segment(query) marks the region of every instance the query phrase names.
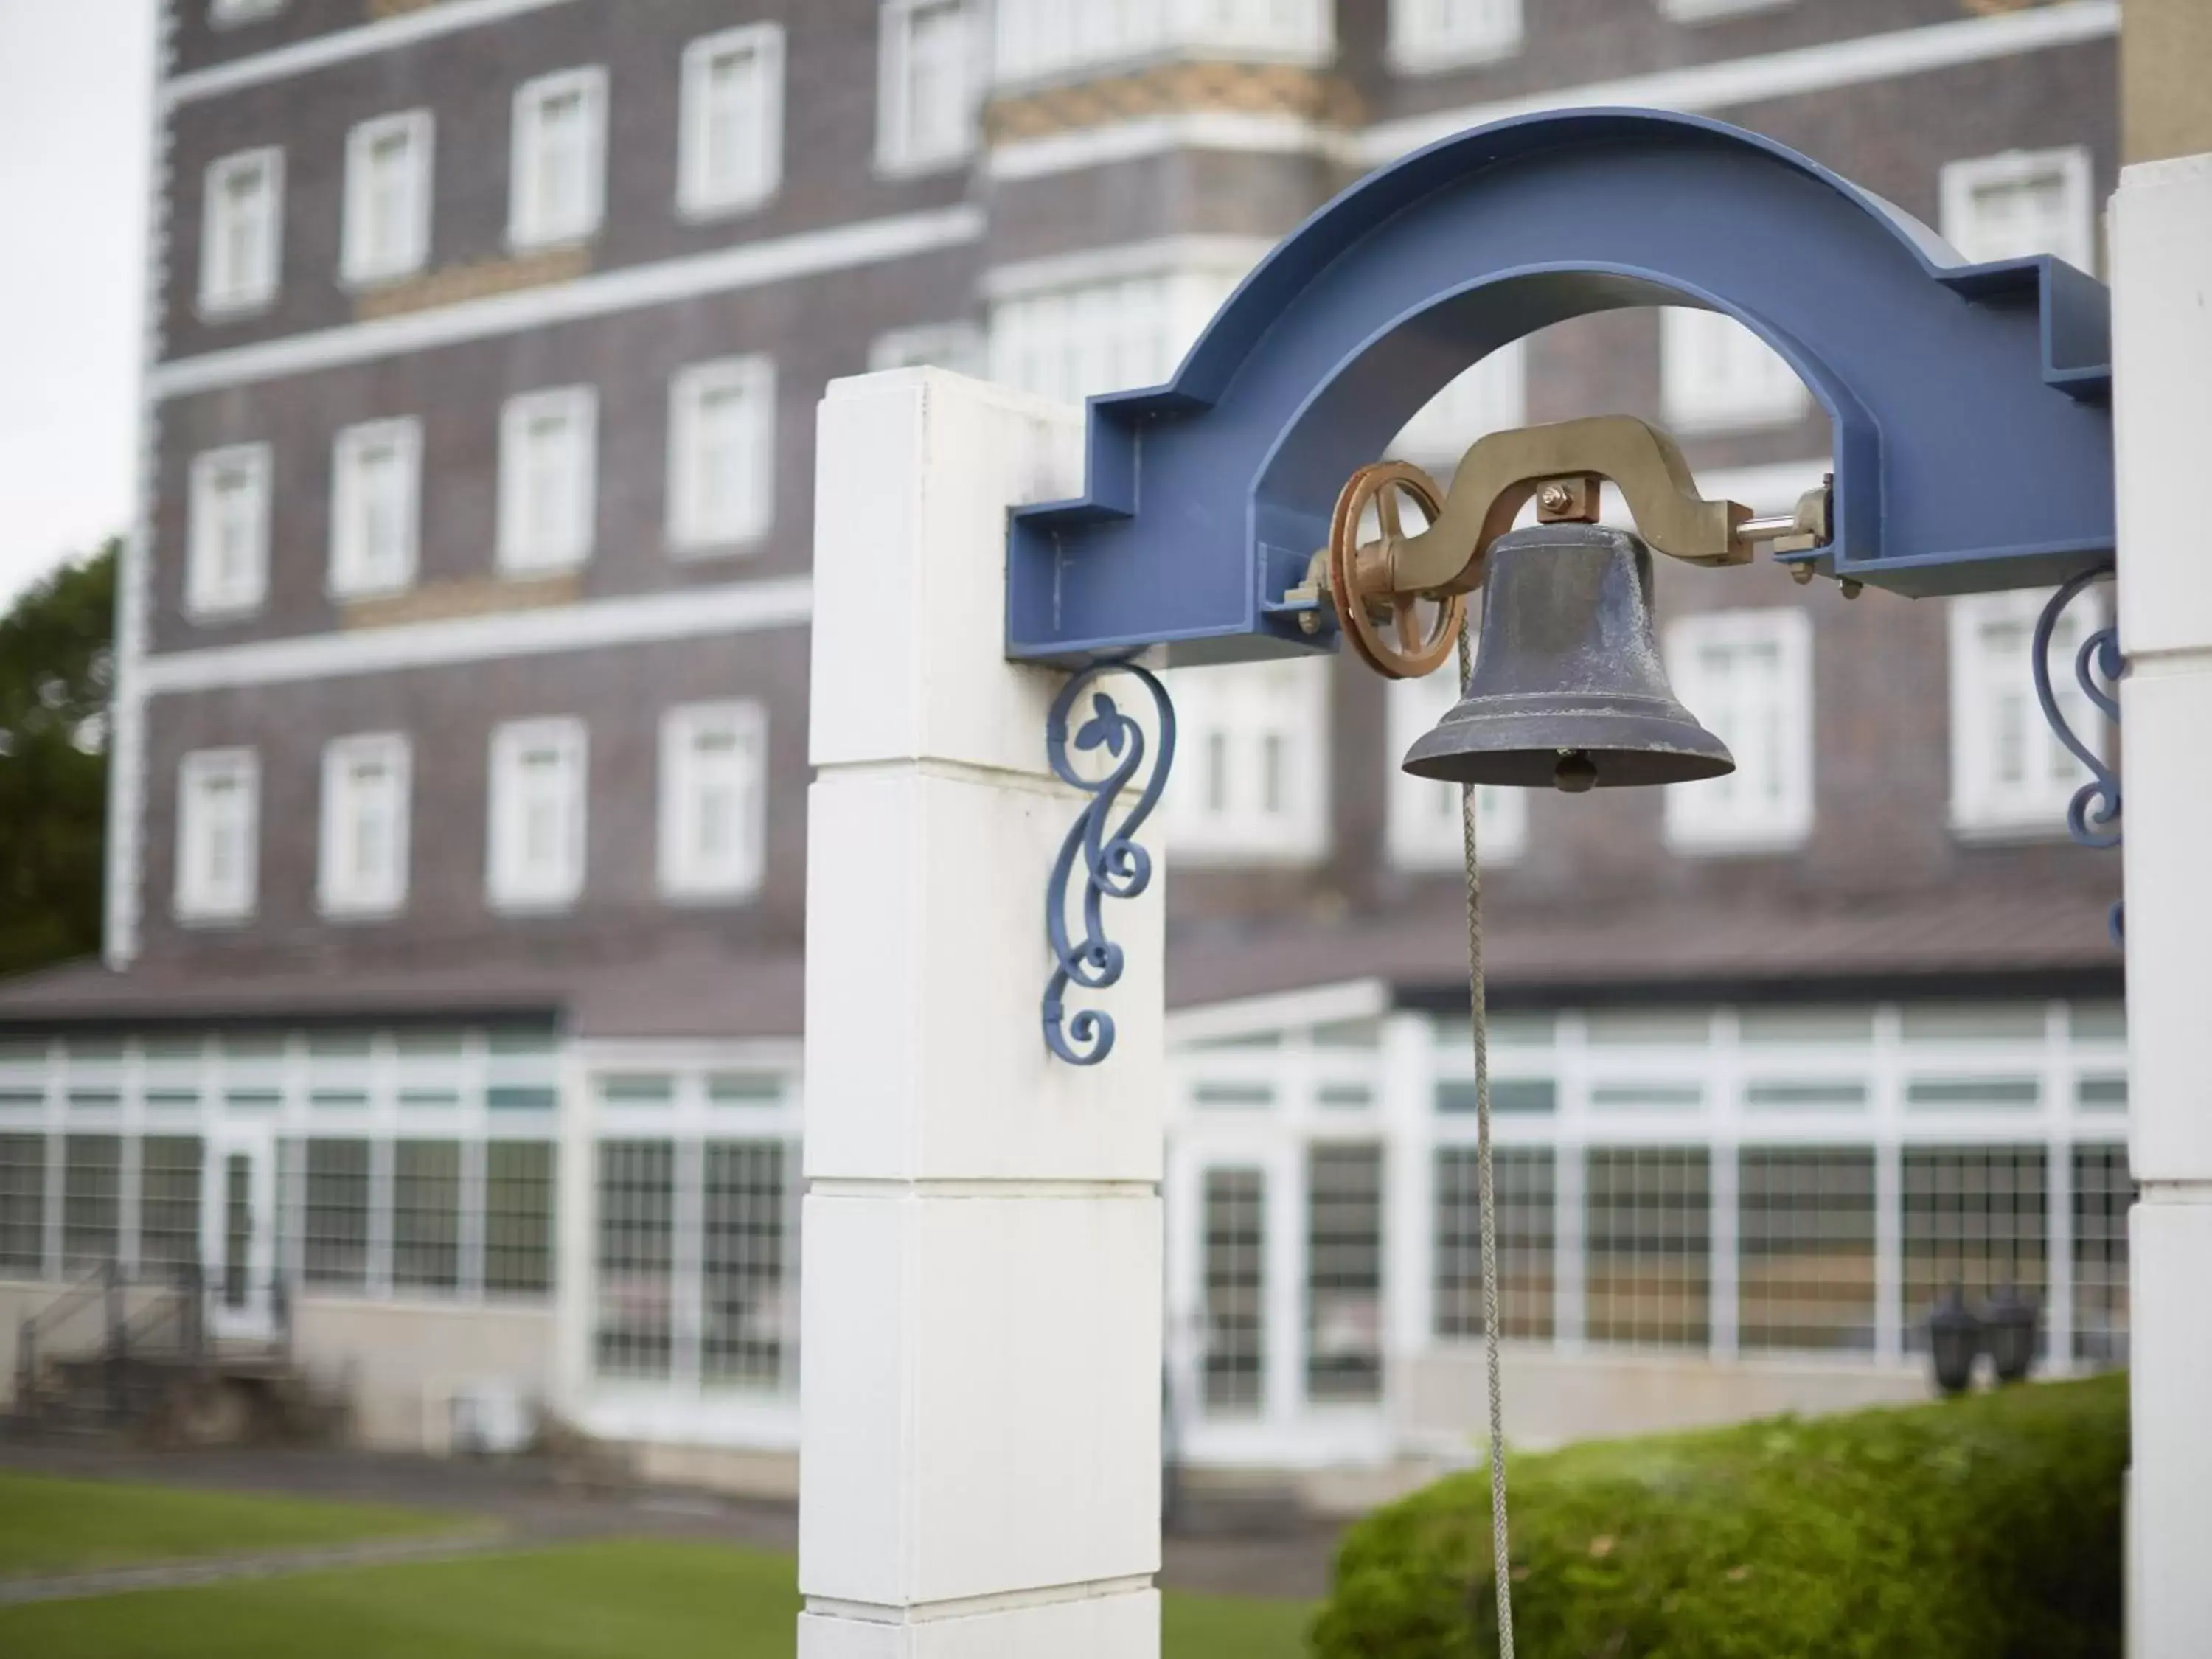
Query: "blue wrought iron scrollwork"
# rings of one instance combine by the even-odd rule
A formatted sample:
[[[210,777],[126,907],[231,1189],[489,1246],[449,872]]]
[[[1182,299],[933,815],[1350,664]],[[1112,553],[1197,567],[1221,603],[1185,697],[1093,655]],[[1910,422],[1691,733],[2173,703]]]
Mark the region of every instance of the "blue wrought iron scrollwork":
[[[2034,686],[2045,720],[2058,739],[2088,770],[2092,776],[2070,799],[2066,817],[2069,834],[2077,843],[2090,848],[2108,849],[2122,842],[2122,797],[2118,775],[2109,761],[2073,731],[2056,698],[2049,664],[2049,648],[2058,622],[2069,605],[2092,582],[2113,574],[2111,566],[2076,574],[2058,587],[2048,600],[2033,629],[2031,653]],[[2115,623],[2090,633],[2075,652],[2073,666],[2075,681],[2094,707],[2117,726],[2121,714],[2116,690],[2124,664]],[[2117,902],[2111,911],[2110,931],[2115,946],[2124,943],[2124,906]]]
[[[1054,700],[1047,723],[1047,754],[1056,775],[1091,797],[1064,840],[1050,875],[1047,896],[1047,933],[1055,963],[1043,996],[1042,1023],[1047,1046],[1059,1059],[1078,1066],[1097,1064],[1111,1052],[1116,1034],[1112,1016],[1099,1009],[1066,1009],[1067,988],[1100,990],[1117,983],[1125,968],[1125,951],[1104,933],[1103,906],[1106,898],[1133,899],[1146,891],[1152,875],[1152,858],[1133,838],[1159,801],[1172,763],[1176,732],[1169,692],[1153,674],[1132,661],[1096,663],[1074,674]],[[1096,684],[1101,676],[1115,672],[1131,676],[1150,693],[1157,712],[1158,753],[1135,799],[1118,823],[1110,825],[1120,797],[1144,767],[1147,744],[1143,726]],[[1115,762],[1103,777],[1087,778],[1077,771],[1070,754],[1070,715],[1085,690],[1091,690],[1091,714],[1072,737],[1076,752],[1103,751]],[[1079,858],[1083,865],[1082,938],[1071,941],[1068,922],[1071,889]]]

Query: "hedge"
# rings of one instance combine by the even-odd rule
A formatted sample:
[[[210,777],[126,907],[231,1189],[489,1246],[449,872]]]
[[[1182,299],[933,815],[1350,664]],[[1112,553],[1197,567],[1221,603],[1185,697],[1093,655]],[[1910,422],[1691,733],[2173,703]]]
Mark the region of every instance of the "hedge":
[[[1954,1401],[1809,1420],[1784,1418],[1692,1434],[1580,1446],[1509,1462],[1513,1592],[1518,1653],[1532,1659],[2118,1659],[2121,1652],[2123,1474],[2129,1447],[2127,1381],[2118,1374],[2076,1382],[2026,1385]],[[1452,1476],[1364,1519],[1347,1533],[1312,1641],[1316,1659],[1474,1659],[1496,1653],[1487,1468]]]

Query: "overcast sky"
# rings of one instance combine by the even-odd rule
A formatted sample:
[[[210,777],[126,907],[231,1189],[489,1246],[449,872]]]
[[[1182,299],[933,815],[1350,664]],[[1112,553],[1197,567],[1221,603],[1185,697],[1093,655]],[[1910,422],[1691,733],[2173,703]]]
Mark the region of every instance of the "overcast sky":
[[[0,605],[58,561],[126,528],[131,510],[140,362],[154,0],[0,0]]]

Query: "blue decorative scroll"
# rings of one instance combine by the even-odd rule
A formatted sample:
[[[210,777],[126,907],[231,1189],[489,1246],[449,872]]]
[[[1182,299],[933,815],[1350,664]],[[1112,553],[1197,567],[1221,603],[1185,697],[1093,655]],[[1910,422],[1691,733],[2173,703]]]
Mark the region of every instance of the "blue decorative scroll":
[[[1074,674],[1055,698],[1047,722],[1048,760],[1059,778],[1091,797],[1064,840],[1050,874],[1047,896],[1047,936],[1055,963],[1042,1002],[1046,1044],[1059,1059],[1078,1066],[1097,1064],[1111,1053],[1116,1031],[1111,1015],[1094,1008],[1066,1012],[1064,998],[1071,983],[1085,990],[1101,990],[1119,981],[1125,966],[1124,949],[1105,935],[1103,900],[1135,898],[1147,889],[1152,872],[1152,858],[1132,839],[1158,804],[1173,760],[1176,727],[1172,706],[1165,688],[1154,675],[1132,661],[1111,660],[1091,664]],[[1102,674],[1125,672],[1150,692],[1158,714],[1158,754],[1139,790],[1118,823],[1112,823],[1119,799],[1145,766],[1146,735],[1139,722],[1096,685]],[[1078,752],[1102,751],[1115,763],[1102,778],[1085,778],[1077,771],[1069,756],[1071,714],[1085,690],[1091,690],[1090,714],[1073,737]],[[1068,925],[1071,890],[1079,860],[1083,867],[1082,938],[1071,941]]]
[[[2090,583],[2113,573],[2109,565],[2072,576],[2054,592],[2039,618],[2032,636],[2031,653],[2034,686],[2045,717],[2057,738],[2093,775],[2070,799],[2067,816],[2069,833],[2078,844],[2105,850],[2122,842],[2122,797],[2118,776],[2112,764],[2071,729],[2053,691],[2048,657],[2050,646],[2058,619]],[[2109,624],[2085,638],[2075,656],[2075,679],[2092,704],[2114,726],[2121,718],[2116,688],[2124,665],[2116,624]],[[2124,943],[2124,906],[2116,902],[2111,913],[2110,929],[2115,947]]]

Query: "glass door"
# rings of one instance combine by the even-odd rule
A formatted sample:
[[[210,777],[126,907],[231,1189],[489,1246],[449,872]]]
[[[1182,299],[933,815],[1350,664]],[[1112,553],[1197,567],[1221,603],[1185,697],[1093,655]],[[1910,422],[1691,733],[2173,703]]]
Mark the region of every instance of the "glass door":
[[[218,1340],[272,1341],[277,1334],[274,1289],[277,1267],[275,1138],[267,1129],[226,1126],[210,1137],[202,1212],[202,1253],[206,1269],[208,1329]]]

